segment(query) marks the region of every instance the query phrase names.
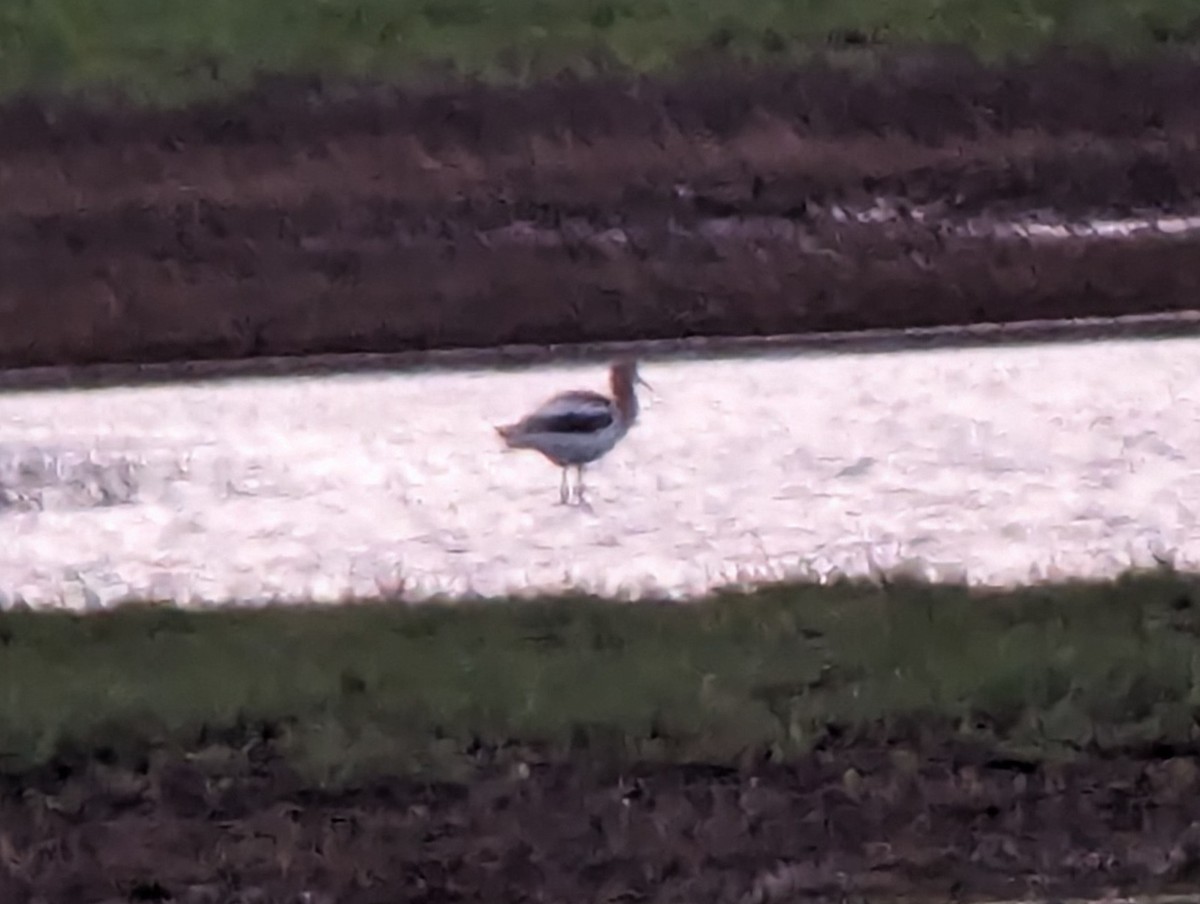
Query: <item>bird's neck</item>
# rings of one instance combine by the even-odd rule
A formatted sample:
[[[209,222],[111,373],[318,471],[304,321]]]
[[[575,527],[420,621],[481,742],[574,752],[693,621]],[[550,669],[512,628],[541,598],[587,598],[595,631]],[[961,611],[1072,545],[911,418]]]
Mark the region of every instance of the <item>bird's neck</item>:
[[[639,406],[633,381],[622,378],[614,379],[613,391],[615,404],[623,422],[627,425],[632,423],[638,416]]]

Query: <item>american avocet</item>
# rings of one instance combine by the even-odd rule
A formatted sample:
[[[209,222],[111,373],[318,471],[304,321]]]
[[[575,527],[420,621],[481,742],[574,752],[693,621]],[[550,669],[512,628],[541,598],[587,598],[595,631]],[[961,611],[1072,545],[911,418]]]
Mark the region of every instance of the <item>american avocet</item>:
[[[612,365],[610,371],[611,398],[589,391],[566,391],[552,397],[523,419],[513,424],[495,427],[510,448],[535,450],[563,469],[559,500],[566,505],[570,499],[568,472],[572,466],[577,470],[577,501],[583,503],[583,467],[608,453],[627,432],[637,418],[639,407],[635,389],[637,383],[650,387],[639,375],[636,361],[621,361]]]

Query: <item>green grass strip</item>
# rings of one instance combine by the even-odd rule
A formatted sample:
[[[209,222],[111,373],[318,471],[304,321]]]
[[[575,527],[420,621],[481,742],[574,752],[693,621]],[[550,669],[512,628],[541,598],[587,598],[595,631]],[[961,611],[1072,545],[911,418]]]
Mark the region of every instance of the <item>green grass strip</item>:
[[[437,66],[490,79],[525,81],[569,69],[585,76],[599,65],[662,73],[692,56],[715,51],[743,59],[778,62],[802,57],[848,31],[896,45],[924,43],[962,45],[986,57],[1029,54],[1053,44],[1100,46],[1121,53],[1142,53],[1167,44],[1193,44],[1200,31],[1200,4],[1195,0],[501,0],[105,0],[9,0],[0,6],[0,92],[114,89],[146,102],[170,104],[245,88],[258,73],[321,74],[342,77],[403,78]]]
[[[412,607],[387,603],[189,612],[170,607],[130,607],[92,616],[14,611],[0,616],[0,771],[19,772],[101,747],[122,760],[161,745],[191,751],[247,726],[271,725],[281,733],[279,749],[308,775],[333,782],[375,773],[436,772],[465,768],[471,746],[514,743],[567,753],[577,747],[618,759],[732,761],[751,750],[783,757],[807,750],[830,731],[876,733],[923,720],[953,734],[1038,755],[1077,747],[1189,742],[1200,697],[1200,586],[1194,578],[1158,573],[1132,575],[1114,583],[1067,585],[1000,593],[918,585],[781,586],[689,604],[622,604],[582,598]]]

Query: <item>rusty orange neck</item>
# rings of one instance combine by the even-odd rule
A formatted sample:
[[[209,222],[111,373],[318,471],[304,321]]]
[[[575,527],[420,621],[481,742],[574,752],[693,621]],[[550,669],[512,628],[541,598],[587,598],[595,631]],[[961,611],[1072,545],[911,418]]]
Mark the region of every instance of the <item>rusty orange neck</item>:
[[[630,424],[636,419],[639,407],[632,373],[627,368],[613,368],[610,377],[610,381],[615,403],[622,420],[626,425]]]

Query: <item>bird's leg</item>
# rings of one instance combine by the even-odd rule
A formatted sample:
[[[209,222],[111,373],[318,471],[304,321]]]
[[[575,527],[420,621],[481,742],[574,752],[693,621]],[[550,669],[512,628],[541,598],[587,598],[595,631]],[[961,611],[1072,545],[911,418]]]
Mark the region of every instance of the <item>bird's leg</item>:
[[[568,478],[569,467],[563,467],[562,474],[562,478],[560,486],[560,504],[569,504],[570,492]]]
[[[583,465],[577,465],[577,486],[576,493],[577,499],[580,504],[584,503]]]

